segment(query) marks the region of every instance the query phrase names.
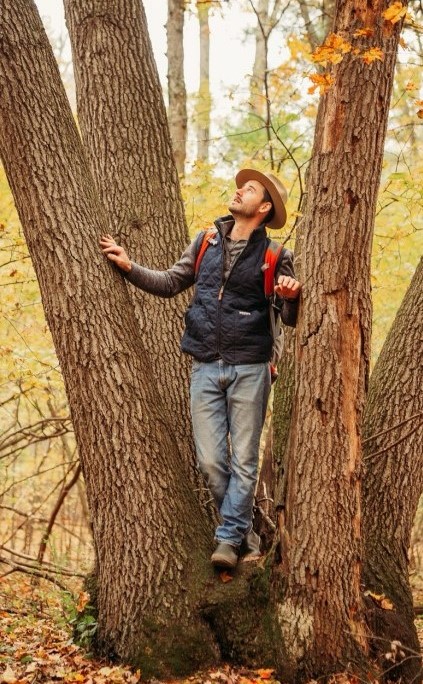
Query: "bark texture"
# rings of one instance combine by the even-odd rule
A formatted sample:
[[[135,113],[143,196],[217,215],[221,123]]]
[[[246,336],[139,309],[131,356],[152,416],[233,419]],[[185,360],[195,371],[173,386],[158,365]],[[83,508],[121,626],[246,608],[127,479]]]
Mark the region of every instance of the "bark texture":
[[[97,243],[100,233],[109,227],[106,213],[98,198],[48,40],[32,0],[4,0],[2,7],[2,30],[0,46],[0,150],[40,285],[44,308],[63,374],[83,470],[93,526],[98,582],[98,633],[100,645],[149,671],[164,672],[182,662],[183,670],[211,660],[216,652],[208,629],[192,615],[198,577],[206,571],[207,529],[173,434],[169,430],[163,406],[152,382],[152,371],[123,281],[98,250]]]
[[[282,563],[275,568],[274,583],[279,623],[286,649],[280,666],[288,677],[311,677],[365,665],[368,641],[363,616],[360,588],[361,564],[361,424],[368,371],[371,316],[370,293],[370,258],[375,209],[398,40],[399,27],[387,26],[381,15],[385,4],[363,5],[355,0],[344,0],[338,3],[334,31],[348,39],[361,26],[373,26],[373,43],[384,51],[384,61],[367,65],[350,54],[333,69],[334,84],[320,102],[313,154],[309,172],[307,207],[302,226],[300,279],[303,283],[302,305],[296,332],[297,357],[294,407],[289,440],[286,509],[281,518]]]
[[[363,487],[363,521],[365,557],[364,572],[365,587],[378,595],[382,593],[394,603],[394,611],[383,610],[376,602],[370,600],[371,627],[377,638],[374,643],[374,650],[381,656],[383,669],[392,666],[392,661],[384,661],[383,654],[389,652],[391,640],[401,641],[406,659],[393,675],[405,677],[405,681],[421,678],[420,648],[414,622],[413,602],[408,578],[409,572],[408,553],[413,522],[423,486],[423,458],[422,447],[423,425],[423,370],[422,353],[423,331],[423,262],[421,259],[372,373],[365,413],[364,431],[365,443],[364,447],[365,475]]]
[[[111,225],[111,232],[126,249],[132,260],[151,268],[164,269],[176,261],[187,244],[188,237],[177,172],[173,157],[169,131],[160,83],[147,30],[146,18],[142,3],[129,0],[106,0],[97,6],[89,0],[65,0],[65,11],[71,39],[77,90],[78,116],[83,140],[98,192],[104,202]],[[161,299],[144,293],[128,284],[129,292],[138,320],[142,338],[156,382],[156,392],[170,409],[169,425],[181,446],[181,452],[191,466],[191,481],[200,488],[200,481],[194,465],[195,460],[189,411],[189,363],[187,357],[181,355],[179,345],[183,327],[183,314],[188,304],[189,293],[184,293],[173,299]],[[143,413],[148,415],[149,409],[146,405]]]
[[[200,50],[200,82],[199,86],[196,118],[197,122],[197,160],[207,163],[209,159],[210,117],[211,105],[210,80],[210,70],[209,66],[210,56],[210,39],[209,18],[211,3],[203,0],[197,0],[196,4],[199,24]]]
[[[187,112],[186,91],[184,73],[184,50],[183,43],[185,0],[168,0],[168,17],[166,26],[167,36],[167,50],[168,70],[167,74],[168,86],[168,98],[169,102],[168,113],[169,124],[173,147],[174,156],[177,169],[180,175],[184,174],[186,154],[187,120]]]

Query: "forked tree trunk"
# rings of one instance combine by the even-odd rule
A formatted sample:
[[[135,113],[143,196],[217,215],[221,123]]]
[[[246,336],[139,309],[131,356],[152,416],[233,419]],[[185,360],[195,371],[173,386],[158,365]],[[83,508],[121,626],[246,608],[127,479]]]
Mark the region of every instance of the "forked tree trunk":
[[[206,627],[192,615],[200,576],[206,571],[207,529],[173,434],[169,429],[170,419],[152,381],[153,374],[123,280],[99,252],[97,238],[109,226],[107,213],[99,202],[48,40],[32,0],[4,0],[0,49],[0,149],[42,293],[43,304],[63,374],[86,484],[93,528],[98,584],[98,639],[102,647],[140,665],[144,671],[166,672],[170,663],[187,670],[214,657],[214,644]]]
[[[125,246],[131,259],[151,268],[164,269],[176,262],[188,242],[188,237],[177,172],[172,153],[169,131],[160,83],[149,37],[142,3],[129,0],[104,0],[101,10],[93,10],[90,0],[65,0],[65,7],[73,51],[79,119],[82,136],[98,191],[105,204],[113,235]],[[129,293],[135,308],[142,338],[156,382],[156,392],[170,408],[171,421],[168,428],[174,431],[184,457],[191,465],[191,479],[195,486],[202,486],[196,470],[189,411],[189,361],[180,352],[180,339],[183,327],[183,313],[187,306],[189,294],[184,293],[173,299],[156,298],[128,285]],[[145,407],[144,414],[148,416],[149,408]]]
[[[168,107],[168,117],[175,161],[179,175],[184,175],[186,155],[187,121],[187,99],[184,74],[184,48],[183,44],[185,0],[168,0],[168,17],[166,26],[167,36],[167,55],[168,69],[167,73],[169,106]]]
[[[273,582],[279,622],[286,650],[280,654],[282,671],[288,676],[317,676],[350,667],[365,668],[368,643],[361,602],[360,585],[362,557],[360,531],[361,424],[368,370],[371,317],[370,292],[370,258],[375,209],[398,40],[399,27],[386,24],[381,16],[384,6],[364,8],[353,0],[338,2],[335,32],[356,43],[352,33],[364,26],[375,29],[371,44],[382,48],[385,60],[369,65],[350,53],[333,69],[334,83],[320,103],[313,154],[309,172],[307,205],[301,236],[303,299],[296,333],[297,355],[295,394],[288,450],[286,511],[281,516],[282,563],[275,567]]]
[[[421,663],[419,656],[419,643],[414,623],[413,603],[409,582],[408,554],[412,527],[423,486],[423,458],[422,447],[423,425],[423,375],[422,352],[423,326],[423,260],[419,264],[377,361],[371,377],[364,424],[365,450],[365,474],[363,488],[364,578],[365,588],[377,594],[383,594],[395,605],[393,610],[385,610],[375,601],[369,600],[370,624],[375,635],[374,650],[381,655],[383,669],[393,665],[392,660],[384,660],[383,655],[391,650],[390,643],[394,640],[401,641],[406,659],[395,675],[401,674],[405,681],[420,680]]]

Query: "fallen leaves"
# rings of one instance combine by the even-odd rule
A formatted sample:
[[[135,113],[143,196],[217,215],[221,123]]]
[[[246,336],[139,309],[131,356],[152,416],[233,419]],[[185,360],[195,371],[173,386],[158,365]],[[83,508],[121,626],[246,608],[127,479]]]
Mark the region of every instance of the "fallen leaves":
[[[128,666],[112,666],[103,660],[90,659],[82,648],[73,643],[69,629],[64,623],[63,614],[60,608],[60,600],[50,601],[41,588],[31,587],[30,582],[20,583],[18,593],[12,583],[3,582],[1,586],[0,603],[11,610],[2,610],[0,616],[0,684],[46,684],[53,681],[62,684],[82,683],[87,684],[137,684],[141,678],[140,671],[133,672]],[[80,595],[80,606],[86,601],[88,595]]]

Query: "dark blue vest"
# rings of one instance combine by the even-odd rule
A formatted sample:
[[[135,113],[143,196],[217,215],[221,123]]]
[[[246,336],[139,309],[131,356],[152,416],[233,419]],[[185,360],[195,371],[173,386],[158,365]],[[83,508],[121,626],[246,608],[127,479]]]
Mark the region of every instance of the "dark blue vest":
[[[220,357],[229,364],[241,364],[266,362],[270,360],[273,345],[269,317],[269,303],[264,293],[263,273],[262,268],[268,240],[264,226],[260,226],[252,233],[248,242],[232,268],[226,282],[222,282],[223,274],[223,252],[224,238],[221,231],[222,227],[220,223],[216,222],[219,231],[216,235],[216,244],[210,244],[204,254],[197,278],[193,299],[185,315],[186,328],[181,342],[182,350],[200,361],[210,361]]]

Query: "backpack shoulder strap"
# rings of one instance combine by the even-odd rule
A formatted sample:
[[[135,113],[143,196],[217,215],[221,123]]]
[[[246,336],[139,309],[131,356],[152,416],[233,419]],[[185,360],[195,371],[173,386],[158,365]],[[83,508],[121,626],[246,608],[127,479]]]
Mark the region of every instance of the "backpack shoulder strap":
[[[274,290],[274,283],[276,270],[278,262],[283,250],[283,245],[273,240],[269,240],[265,253],[262,269],[264,273],[264,291],[266,297],[271,297]]]
[[[214,239],[217,232],[217,228],[214,227],[207,229],[204,233],[200,247],[196,258],[195,265],[195,277],[197,277],[198,273],[204,254],[210,243],[210,240]]]

